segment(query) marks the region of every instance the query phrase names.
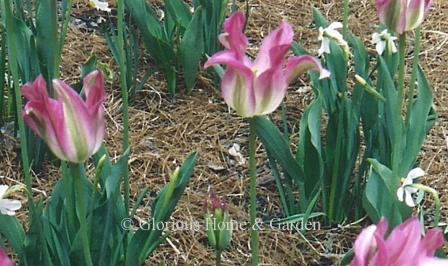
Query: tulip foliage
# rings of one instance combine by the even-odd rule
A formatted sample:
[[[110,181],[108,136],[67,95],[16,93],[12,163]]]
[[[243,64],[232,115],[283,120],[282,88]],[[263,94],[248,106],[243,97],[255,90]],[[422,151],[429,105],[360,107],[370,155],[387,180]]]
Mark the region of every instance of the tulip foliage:
[[[138,222],[134,223],[132,217],[138,208],[143,208],[148,189],[143,190],[130,215],[126,213],[124,203],[120,188],[123,183],[123,175],[127,166],[128,154],[125,154],[114,164],[103,146],[94,157],[96,173],[92,180],[87,177],[84,167],[80,165],[73,165],[63,166],[64,174],[53,189],[51,200],[46,204],[42,201],[37,202],[36,208],[32,217],[30,227],[27,232],[18,219],[13,216],[0,215],[0,234],[2,238],[6,239],[18,257],[22,265],[79,265],[127,265],[131,266],[143,265],[145,261],[164,240],[163,228],[155,225],[167,222],[187,185],[192,174],[197,158],[195,153],[188,157],[182,167],[172,175],[171,180],[152,202],[151,209],[152,216],[147,223]],[[82,207],[78,204],[81,197],[86,211],[85,217],[81,217],[79,211]],[[81,192],[75,190],[76,179],[81,179],[82,185]],[[88,250],[84,250],[83,233],[87,233]]]
[[[183,74],[187,93],[194,87],[199,68],[199,63],[205,53],[214,53],[218,48],[217,37],[222,25],[226,12],[227,0],[199,1],[193,1],[194,5],[192,9],[188,4],[181,0],[166,0],[164,14],[163,18],[159,18],[155,10],[143,0],[126,0],[125,2],[131,17],[142,35],[146,49],[156,63],[156,68],[164,74],[167,81],[170,94],[174,96],[177,90],[179,73]]]

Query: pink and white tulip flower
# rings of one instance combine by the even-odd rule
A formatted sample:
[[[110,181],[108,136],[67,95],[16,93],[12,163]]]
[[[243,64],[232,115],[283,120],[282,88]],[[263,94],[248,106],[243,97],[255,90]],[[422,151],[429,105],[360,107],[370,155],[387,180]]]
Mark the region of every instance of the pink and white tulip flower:
[[[238,12],[227,19],[224,25],[224,33],[220,35],[220,41],[226,49],[212,56],[205,64],[205,68],[219,64],[227,66],[221,85],[222,94],[225,101],[239,115],[243,117],[252,117],[271,113],[281,104],[286,94],[288,84],[300,75],[310,70],[317,70],[320,74],[320,78],[329,77],[330,73],[322,67],[320,61],[314,57],[308,55],[293,57],[285,63],[285,55],[289,50],[293,41],[293,28],[286,22],[282,22],[280,26],[268,35],[263,41],[257,57],[254,61],[250,60],[246,54],[248,43],[247,37],[242,33],[245,22],[244,13]]]
[[[104,78],[102,73],[98,71],[93,71],[83,79],[83,90],[86,96],[85,100],[72,88],[62,81],[58,80],[53,80],[53,87],[56,95],[56,99],[50,98],[47,91],[47,87],[44,79],[41,75],[31,84],[25,84],[22,89],[22,93],[28,101],[24,109],[24,119],[27,125],[39,136],[45,141],[53,153],[60,159],[74,163],[81,163],[88,159],[91,155],[97,152],[101,145],[105,134],[104,108],[103,104],[105,99]]]
[[[377,11],[380,19],[381,23],[385,24],[389,29],[394,31],[398,34],[401,34],[405,32],[410,31],[416,28],[423,22],[425,15],[431,6],[432,0],[376,0]]]
[[[448,260],[434,257],[435,251],[444,244],[444,240],[443,233],[438,229],[430,229],[422,238],[422,226],[417,217],[412,217],[397,227],[386,238],[386,233],[388,229],[388,224],[386,220],[382,219],[378,225],[372,225],[364,229],[357,238],[354,245],[355,256],[350,266],[381,266],[385,265],[406,266],[410,265],[419,266],[429,266],[448,265]]]
[[[0,266],[14,266],[14,264],[12,260],[6,255],[4,251],[0,248]]]

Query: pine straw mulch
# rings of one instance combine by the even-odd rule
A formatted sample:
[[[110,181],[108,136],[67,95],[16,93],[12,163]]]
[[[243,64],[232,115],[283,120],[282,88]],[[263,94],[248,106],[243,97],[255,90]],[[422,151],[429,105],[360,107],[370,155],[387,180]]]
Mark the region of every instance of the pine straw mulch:
[[[240,144],[242,156],[247,156],[247,140],[248,126],[246,122],[232,114],[212,87],[212,82],[204,78],[200,79],[196,90],[189,96],[180,94],[173,103],[166,93],[166,83],[160,75],[155,75],[145,86],[144,90],[130,109],[130,132],[132,148],[130,167],[131,188],[134,199],[144,187],[149,187],[150,193],[149,204],[157,192],[168,182],[170,173],[193,151],[199,151],[200,158],[193,177],[174,214],[173,221],[196,221],[203,224],[203,214],[202,201],[210,190],[215,191],[228,202],[231,218],[239,222],[248,222],[248,188],[247,167],[229,154],[229,149],[235,144]],[[448,185],[446,185],[448,136],[448,85],[445,73],[448,60],[448,2],[440,1],[435,4],[424,25],[423,34],[422,64],[433,87],[439,119],[426,143],[421,156],[422,166],[428,173],[423,182],[437,189],[441,196],[445,220]],[[361,229],[360,224],[348,224],[337,228],[323,228],[305,233],[306,239],[291,231],[263,230],[260,235],[262,265],[334,265],[351,246],[354,239]],[[318,51],[317,33],[312,24],[312,6],[317,6],[332,21],[341,21],[342,1],[250,0],[251,15],[247,31],[253,47],[284,18],[294,25],[297,40],[312,51]],[[185,230],[172,232],[165,243],[155,252],[147,265],[213,265],[215,255],[207,245],[207,239],[204,231]],[[62,67],[62,75],[69,83],[78,79],[80,67],[92,54],[96,54],[100,62],[116,70],[116,66],[103,38],[98,31],[88,32],[71,25],[66,44]],[[263,149],[259,144],[257,151],[258,157],[258,214],[264,219],[282,216],[273,179],[266,164]],[[120,113],[121,102],[117,75],[113,81],[108,81],[107,123],[108,132],[106,142],[111,156],[118,157],[120,153],[122,128]],[[367,42],[377,23],[373,1],[359,0],[351,2],[350,26],[352,31]],[[4,177],[2,183],[13,185],[21,180],[17,141],[11,138],[3,139],[6,144],[0,149],[0,176]],[[223,255],[223,264],[228,265],[245,265],[250,263],[249,231],[237,230],[233,235],[231,246]],[[286,102],[290,117],[299,118],[313,96],[306,90],[307,80],[301,80],[290,89]],[[49,196],[58,176],[57,168],[47,167],[45,172],[35,178],[36,197]],[[85,5],[80,4],[74,16],[84,16]],[[147,217],[147,209],[141,209],[137,216]],[[141,65],[148,69],[151,62],[147,61]],[[18,217],[25,218],[26,213],[21,212]],[[291,127],[297,133],[296,124]],[[409,58],[413,55],[410,49]]]

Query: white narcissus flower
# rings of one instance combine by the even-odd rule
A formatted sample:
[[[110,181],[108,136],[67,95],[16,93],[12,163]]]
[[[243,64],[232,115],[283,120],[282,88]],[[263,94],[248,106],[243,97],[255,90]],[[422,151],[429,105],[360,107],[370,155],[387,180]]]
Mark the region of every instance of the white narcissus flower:
[[[374,33],[372,36],[372,43],[377,45],[376,46],[376,50],[379,55],[382,55],[386,49],[387,49],[393,53],[397,53],[398,52],[397,48],[395,44],[395,40],[397,40],[397,37],[393,36],[389,33],[387,29],[386,29],[379,33]]]
[[[4,215],[8,215],[10,216],[15,215],[15,211],[21,208],[21,202],[17,200],[15,200],[5,199],[4,196],[7,196],[6,193],[8,189],[8,185],[0,185],[0,213]]]
[[[331,53],[330,48],[330,40],[334,40],[338,45],[342,47],[347,56],[348,54],[349,56],[350,52],[349,47],[347,42],[343,39],[343,35],[339,32],[338,33],[338,29],[343,28],[343,24],[339,22],[333,22],[326,28],[320,27],[319,30],[319,35],[318,40],[322,42],[321,45],[320,49],[318,51],[319,56],[320,56],[325,53],[329,54]]]
[[[413,194],[417,193],[420,190],[416,189],[418,188],[412,187],[414,180],[425,175],[425,172],[420,168],[416,168],[411,170],[408,174],[406,178],[402,179],[401,180],[401,185],[398,189],[397,192],[397,196],[400,202],[406,201],[404,202],[410,207],[414,207],[423,199],[420,197],[414,200]]]
[[[106,2],[105,2],[98,0],[90,0],[90,4],[95,8],[98,10],[104,11],[107,12],[111,12],[111,8],[109,8],[109,4]]]

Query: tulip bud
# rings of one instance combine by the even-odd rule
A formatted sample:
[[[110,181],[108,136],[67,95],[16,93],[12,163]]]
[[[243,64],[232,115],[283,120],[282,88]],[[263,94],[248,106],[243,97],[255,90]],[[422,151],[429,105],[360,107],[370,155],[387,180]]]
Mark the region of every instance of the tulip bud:
[[[28,83],[22,87],[22,93],[28,101],[24,109],[24,119],[27,125],[39,136],[45,141],[52,152],[60,159],[74,163],[82,163],[92,155],[97,152],[101,145],[105,134],[104,110],[103,103],[105,99],[104,80],[102,73],[98,71],[93,71],[84,78],[83,85],[83,90],[86,96],[85,100],[73,89],[62,81],[58,80],[53,80],[53,85],[57,99],[50,98],[47,91],[47,85],[43,77],[39,76],[32,84]]]
[[[378,15],[380,19],[381,23],[385,24],[389,29],[394,31],[398,34],[401,34],[405,32],[410,31],[418,27],[423,21],[426,13],[431,5],[432,0],[377,0],[376,2]]]
[[[204,202],[204,207],[206,212],[205,216],[206,224],[206,228],[208,240],[210,245],[216,249],[219,253],[225,250],[229,245],[231,240],[232,232],[231,223],[229,215],[227,206],[215,193],[211,193],[208,198]]]

